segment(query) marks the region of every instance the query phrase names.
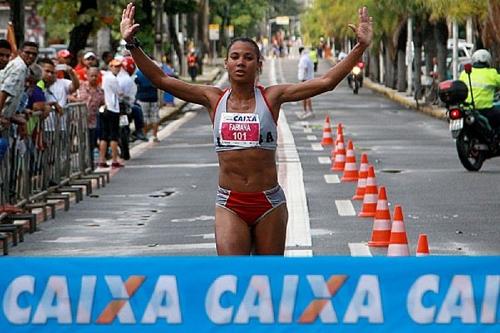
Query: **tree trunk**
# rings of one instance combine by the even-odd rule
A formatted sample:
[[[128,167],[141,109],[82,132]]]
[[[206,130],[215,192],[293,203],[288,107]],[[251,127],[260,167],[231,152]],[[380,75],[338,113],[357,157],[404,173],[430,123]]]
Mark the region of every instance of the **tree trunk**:
[[[71,53],[72,57],[71,65],[75,66],[77,61],[76,56],[78,52],[86,47],[87,40],[92,30],[94,19],[93,17],[90,22],[82,23],[78,24],[71,30],[70,35],[70,40],[68,49]],[[93,9],[97,10],[97,0],[92,0],[84,1],[86,0],[81,0],[79,10],[76,15],[80,15],[84,13],[89,9]]]
[[[169,15],[168,24],[169,32],[170,38],[171,36],[171,41],[173,45],[175,53],[179,61],[180,68],[179,69],[179,73],[182,73],[182,62],[181,60],[183,56],[182,53],[178,39],[177,35],[178,36],[175,25],[175,15]]]
[[[423,29],[422,22],[424,22],[423,17],[417,16],[415,20],[414,36],[414,60],[413,64],[414,68],[414,77],[415,91],[418,92],[417,97],[420,98],[419,92],[421,91],[421,75],[423,74],[421,69],[422,65],[422,46],[423,42],[422,37],[422,31]]]
[[[385,62],[384,60],[385,74],[384,81],[386,86],[393,89],[396,87],[396,76],[395,78],[396,70],[395,55],[396,51],[391,39],[386,37],[384,37],[383,41],[385,46],[384,50]]]
[[[436,44],[434,36],[434,24],[426,24],[423,31],[423,41],[425,56],[425,75],[430,77],[430,74],[433,70],[433,58],[436,57],[437,52],[436,49]]]
[[[399,32],[397,50],[397,91],[402,92],[406,91],[407,79],[406,53],[407,29],[405,24],[400,30]]]
[[[369,54],[369,76],[371,80],[375,82],[379,82],[380,77],[379,72],[380,74],[379,63],[379,56],[380,50],[376,52],[374,51],[370,51]]]
[[[446,65],[447,51],[448,27],[445,19],[440,19],[434,27],[434,33],[436,41],[437,51],[438,78],[439,82],[446,80],[447,76],[447,63]]]

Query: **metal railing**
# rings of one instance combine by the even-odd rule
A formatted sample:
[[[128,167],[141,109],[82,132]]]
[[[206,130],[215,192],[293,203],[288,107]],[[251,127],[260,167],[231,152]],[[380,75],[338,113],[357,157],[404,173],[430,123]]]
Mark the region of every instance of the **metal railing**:
[[[27,130],[28,136],[22,139],[16,132],[14,124],[10,130],[2,130],[2,138],[8,141],[9,146],[0,162],[0,204],[22,205],[23,202],[31,202],[52,187],[67,183],[72,179],[90,173],[92,169],[88,136],[87,119],[87,106],[83,103],[70,103],[64,107],[62,115],[52,111],[47,118],[41,119],[40,113],[32,115],[28,122]]]

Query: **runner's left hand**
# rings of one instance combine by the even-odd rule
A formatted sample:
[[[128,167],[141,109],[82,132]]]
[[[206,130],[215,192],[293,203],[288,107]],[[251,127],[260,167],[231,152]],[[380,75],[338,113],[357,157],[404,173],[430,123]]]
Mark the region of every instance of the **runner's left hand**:
[[[363,7],[358,10],[358,14],[359,20],[358,26],[349,23],[349,27],[355,32],[357,39],[358,43],[363,46],[368,47],[372,41],[373,35],[372,24],[373,26],[373,17],[368,16],[368,12],[367,7]]]

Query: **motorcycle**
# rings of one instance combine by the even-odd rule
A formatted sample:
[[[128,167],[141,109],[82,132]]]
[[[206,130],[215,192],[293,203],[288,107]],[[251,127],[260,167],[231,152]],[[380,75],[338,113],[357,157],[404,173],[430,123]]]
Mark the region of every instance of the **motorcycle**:
[[[364,67],[364,63],[362,62],[358,62],[358,64],[354,66],[351,72],[348,76],[348,83],[351,88],[352,89],[354,94],[358,94],[359,88],[361,88],[363,84],[363,74],[362,70]]]
[[[449,123],[449,129],[454,139],[456,139],[456,147],[459,159],[462,165],[469,171],[479,171],[486,160],[500,155],[500,150],[494,136],[494,132],[489,125],[488,119],[482,115],[475,109],[473,95],[471,104],[465,101],[468,95],[469,90],[466,84],[459,80],[448,80],[440,83],[438,87],[438,93],[441,100],[446,106]],[[469,87],[471,87],[470,76],[472,69],[471,64],[465,64],[465,70],[469,77]]]

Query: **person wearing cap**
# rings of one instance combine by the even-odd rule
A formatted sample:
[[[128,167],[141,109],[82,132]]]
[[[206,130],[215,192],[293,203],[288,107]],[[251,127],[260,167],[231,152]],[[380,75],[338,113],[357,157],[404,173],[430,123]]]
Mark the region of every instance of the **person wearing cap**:
[[[97,65],[97,58],[94,52],[91,51],[87,52],[83,55],[83,67],[79,67],[81,68],[75,70],[80,81],[87,81],[87,70],[91,67],[96,67]],[[102,82],[102,76],[100,73],[98,79],[99,86]]]
[[[98,166],[102,168],[108,168],[109,166],[106,162],[106,155],[108,144],[111,148],[112,160],[111,168],[119,168],[125,166],[118,161],[119,122],[120,110],[119,102],[121,93],[117,76],[121,69],[122,65],[121,61],[117,59],[113,59],[109,64],[109,70],[104,73],[103,78],[102,87],[104,91],[105,109],[100,115],[100,125],[101,130],[100,134],[99,153],[99,161]]]
[[[67,73],[65,73],[65,69],[64,65],[66,66],[70,66],[71,57],[71,53],[66,49],[64,49],[57,52],[57,60],[56,71],[56,75],[58,79],[67,79],[71,80],[71,79]]]

